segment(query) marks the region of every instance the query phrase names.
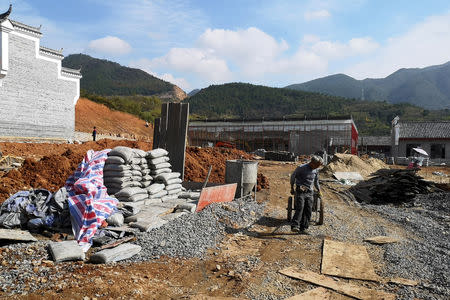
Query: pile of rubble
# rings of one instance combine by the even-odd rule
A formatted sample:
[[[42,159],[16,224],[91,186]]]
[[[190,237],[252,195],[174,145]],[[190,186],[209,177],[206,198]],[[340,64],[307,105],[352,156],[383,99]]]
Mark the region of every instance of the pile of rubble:
[[[335,172],[358,172],[365,178],[369,177],[373,173],[381,169],[385,169],[389,167],[385,163],[378,159],[373,158],[363,159],[355,155],[347,154],[342,154],[338,153],[334,155],[329,164],[322,169],[321,172],[331,177]]]
[[[416,175],[413,170],[380,169],[375,173],[373,177],[368,180],[359,182],[358,184],[350,188],[349,190],[355,197],[357,201],[361,202],[374,204],[389,203],[398,203],[409,202],[418,194],[426,194],[436,190],[436,188],[433,183],[425,180],[421,177]]]

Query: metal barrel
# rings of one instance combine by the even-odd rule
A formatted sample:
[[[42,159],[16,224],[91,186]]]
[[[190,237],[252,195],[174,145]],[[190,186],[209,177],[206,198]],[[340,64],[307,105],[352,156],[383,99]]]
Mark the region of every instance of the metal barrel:
[[[257,175],[258,163],[257,161],[241,160],[226,160],[225,181],[227,183],[236,183],[238,184],[235,197],[241,197],[249,194],[255,186],[257,182]]]

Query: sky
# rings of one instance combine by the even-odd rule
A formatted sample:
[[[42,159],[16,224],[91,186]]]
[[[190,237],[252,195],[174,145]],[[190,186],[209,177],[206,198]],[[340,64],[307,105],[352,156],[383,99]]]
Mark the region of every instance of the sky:
[[[80,53],[116,62],[125,66],[141,69],[157,77],[175,84],[187,92],[214,84],[233,82],[243,82],[274,87],[281,87],[339,73],[344,73],[357,79],[385,77],[401,68],[418,68],[450,62],[450,0],[394,0],[183,0],[0,0],[0,13],[6,11],[11,3],[14,8],[9,18],[33,26],[42,26],[41,45],[55,49],[63,49],[64,56]]]

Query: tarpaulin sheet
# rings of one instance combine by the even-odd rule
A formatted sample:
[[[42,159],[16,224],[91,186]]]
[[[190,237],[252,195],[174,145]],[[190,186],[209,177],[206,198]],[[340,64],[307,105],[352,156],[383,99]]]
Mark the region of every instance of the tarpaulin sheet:
[[[107,218],[116,211],[118,200],[109,196],[103,182],[103,168],[110,148],[97,152],[89,150],[75,172],[66,182],[65,186],[69,195],[68,199],[74,236],[85,253],[90,247],[92,243],[92,239],[98,228],[103,222]]]

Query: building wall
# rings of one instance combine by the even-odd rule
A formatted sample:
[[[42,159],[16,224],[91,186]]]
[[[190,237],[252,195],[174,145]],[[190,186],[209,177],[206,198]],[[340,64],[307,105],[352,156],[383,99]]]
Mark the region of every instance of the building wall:
[[[61,63],[59,58],[47,58],[37,57],[37,52],[39,48],[39,40],[12,32],[9,35],[9,69],[0,86],[0,136],[32,137],[47,138],[73,138],[75,122],[75,99],[79,92],[79,80],[61,78],[60,71]]]
[[[416,144],[418,145],[429,154],[431,154],[431,145],[434,144],[444,144],[445,146],[445,159],[442,160],[442,162],[446,161],[450,162],[450,140],[436,140],[404,139],[400,139],[399,141],[398,154],[399,157],[406,157],[407,151],[407,145],[410,144]]]

